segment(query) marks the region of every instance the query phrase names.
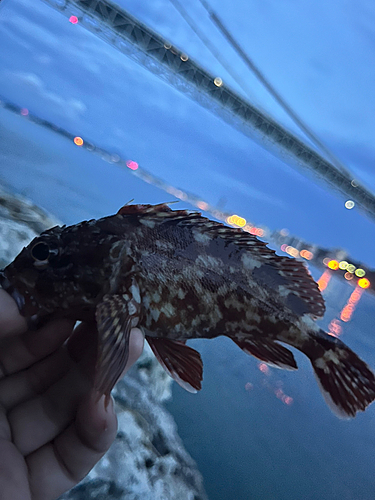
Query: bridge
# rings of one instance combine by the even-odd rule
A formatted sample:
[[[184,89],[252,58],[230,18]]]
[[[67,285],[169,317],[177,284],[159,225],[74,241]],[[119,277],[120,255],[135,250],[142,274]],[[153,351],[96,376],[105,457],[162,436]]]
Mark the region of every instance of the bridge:
[[[347,170],[338,168],[332,163],[296,136],[223,83],[220,77],[211,74],[188,57],[186,53],[177,48],[124,10],[106,0],[43,0],[66,16],[76,16],[80,24],[161,78],[205,107],[288,163],[307,173],[313,173],[317,179],[326,183],[331,188],[354,201],[370,218],[375,219],[375,196],[357,182]]]

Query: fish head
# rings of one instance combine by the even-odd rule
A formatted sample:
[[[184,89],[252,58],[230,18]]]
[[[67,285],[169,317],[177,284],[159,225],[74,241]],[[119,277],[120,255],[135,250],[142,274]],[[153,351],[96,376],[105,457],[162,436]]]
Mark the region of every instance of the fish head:
[[[72,317],[76,319],[89,319],[94,316],[95,307],[111,286],[110,278],[116,265],[116,257],[119,258],[119,252],[113,251],[113,247],[118,246],[119,238],[115,235],[107,232],[93,221],[87,221],[70,227],[61,227],[57,226],[46,231],[31,241],[7,267],[0,271],[0,286],[14,298],[22,315],[33,320],[54,313],[60,316]]]

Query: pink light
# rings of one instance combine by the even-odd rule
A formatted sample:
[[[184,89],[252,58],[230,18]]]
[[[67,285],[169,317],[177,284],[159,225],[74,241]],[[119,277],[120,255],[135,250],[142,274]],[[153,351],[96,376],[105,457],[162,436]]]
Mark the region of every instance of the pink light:
[[[126,163],[127,167],[134,171],[135,170],[137,170],[139,166],[136,162],[131,160],[127,160]]]
[[[20,112],[20,113],[22,116],[26,116],[30,113],[29,112],[27,108],[22,108]]]
[[[268,375],[270,371],[269,366],[264,363],[259,363],[258,367],[261,372]]]
[[[289,396],[284,396],[282,399],[283,403],[287,405],[291,405],[293,402],[293,398]]]
[[[75,16],[70,16],[69,21],[70,22],[73,24],[77,24],[79,22],[77,17]]]
[[[275,392],[275,394],[277,398],[281,399],[285,396],[283,390],[279,388],[280,389],[276,389]]]

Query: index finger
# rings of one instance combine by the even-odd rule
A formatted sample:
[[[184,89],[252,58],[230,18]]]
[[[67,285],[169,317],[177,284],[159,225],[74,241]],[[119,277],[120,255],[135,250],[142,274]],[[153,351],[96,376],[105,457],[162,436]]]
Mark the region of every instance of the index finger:
[[[27,330],[27,324],[26,320],[19,312],[18,307],[16,303],[12,297],[4,290],[0,288],[0,338],[15,335],[21,334]]]

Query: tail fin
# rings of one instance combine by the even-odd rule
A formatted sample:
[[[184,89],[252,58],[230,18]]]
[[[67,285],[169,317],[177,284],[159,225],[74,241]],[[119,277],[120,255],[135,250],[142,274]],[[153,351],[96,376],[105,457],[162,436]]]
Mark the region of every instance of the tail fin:
[[[331,410],[340,418],[347,418],[354,417],[358,411],[364,411],[369,404],[375,399],[375,376],[371,369],[350,349],[340,340],[332,336],[327,334],[321,330],[318,334],[313,333],[313,347],[310,343],[311,348],[311,352],[304,351],[310,359],[320,388],[324,398]]]

